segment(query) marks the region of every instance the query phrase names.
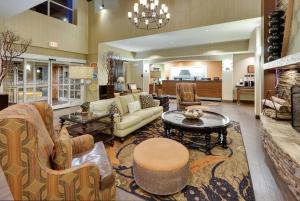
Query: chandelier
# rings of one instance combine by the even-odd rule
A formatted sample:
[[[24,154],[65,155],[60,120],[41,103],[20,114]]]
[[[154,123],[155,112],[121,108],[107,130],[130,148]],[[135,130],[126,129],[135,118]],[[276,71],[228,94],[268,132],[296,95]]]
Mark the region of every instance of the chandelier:
[[[169,12],[168,13],[169,10],[166,4],[162,4],[160,8],[159,4],[159,0],[140,0],[139,3],[134,3],[133,10],[133,12],[128,12],[128,17],[131,23],[135,25],[138,29],[145,29],[149,30],[154,29],[158,29],[167,25],[169,21],[171,16]]]

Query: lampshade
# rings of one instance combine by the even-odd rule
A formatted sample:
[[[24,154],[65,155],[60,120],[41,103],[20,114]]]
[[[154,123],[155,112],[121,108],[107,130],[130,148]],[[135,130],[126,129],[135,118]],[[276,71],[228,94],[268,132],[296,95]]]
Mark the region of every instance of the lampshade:
[[[121,76],[122,77],[118,77],[117,82],[120,83],[124,83],[125,82],[125,78]]]
[[[69,78],[72,79],[92,79],[93,77],[93,70],[95,70],[91,67],[85,66],[70,66],[69,69]]]
[[[161,71],[151,71],[150,74],[150,78],[161,78]]]

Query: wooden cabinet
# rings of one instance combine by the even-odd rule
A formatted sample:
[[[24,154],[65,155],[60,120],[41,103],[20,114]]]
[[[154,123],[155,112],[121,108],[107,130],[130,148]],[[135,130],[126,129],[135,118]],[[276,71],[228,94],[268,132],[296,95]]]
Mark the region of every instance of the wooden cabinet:
[[[168,80],[164,80],[162,84],[162,90],[164,95],[176,95],[176,84],[181,82],[185,82],[196,83],[197,87],[197,95],[201,97],[212,98],[217,98],[222,99],[222,81],[180,81]]]

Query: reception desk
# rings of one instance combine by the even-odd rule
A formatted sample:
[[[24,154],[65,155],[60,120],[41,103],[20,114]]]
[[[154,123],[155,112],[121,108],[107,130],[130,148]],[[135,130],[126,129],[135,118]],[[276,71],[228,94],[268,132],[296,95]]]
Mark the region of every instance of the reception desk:
[[[185,82],[192,83],[196,83],[197,89],[197,95],[201,97],[218,99],[222,99],[222,82],[221,80],[217,81],[203,81],[199,80],[195,81],[183,81],[167,80],[163,80],[162,83],[162,93],[166,95],[176,95],[176,84],[179,83],[187,83]]]

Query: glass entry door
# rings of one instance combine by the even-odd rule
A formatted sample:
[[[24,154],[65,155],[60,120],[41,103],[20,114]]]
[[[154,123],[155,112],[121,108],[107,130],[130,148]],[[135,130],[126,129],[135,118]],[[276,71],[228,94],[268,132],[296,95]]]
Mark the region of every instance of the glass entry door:
[[[32,102],[48,102],[49,100],[49,70],[49,63],[47,62],[41,62],[27,61],[25,65],[25,75],[26,79],[25,92],[25,102],[29,103]]]
[[[82,100],[81,100],[83,92],[82,86],[81,88],[80,80],[75,79],[75,80],[69,78],[69,65],[67,64],[52,63],[52,97],[51,102],[54,109],[56,109],[73,106],[82,104]]]

